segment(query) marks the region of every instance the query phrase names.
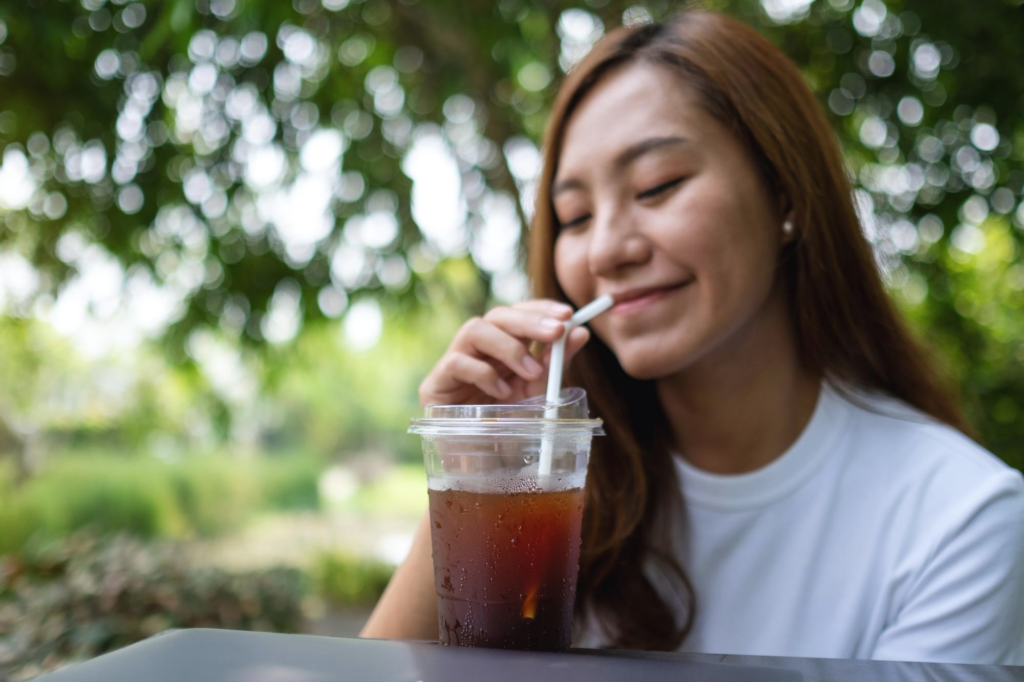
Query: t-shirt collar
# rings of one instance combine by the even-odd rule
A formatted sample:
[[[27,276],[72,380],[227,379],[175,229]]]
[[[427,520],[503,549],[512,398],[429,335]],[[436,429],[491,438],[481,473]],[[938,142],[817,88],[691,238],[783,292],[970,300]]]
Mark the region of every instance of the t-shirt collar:
[[[823,382],[814,411],[806,427],[790,448],[779,457],[760,469],[742,474],[715,474],[696,468],[676,452],[673,457],[680,479],[685,502],[690,505],[721,511],[740,511],[768,505],[791,494],[801,487],[829,456],[848,422],[848,404],[827,382]]]

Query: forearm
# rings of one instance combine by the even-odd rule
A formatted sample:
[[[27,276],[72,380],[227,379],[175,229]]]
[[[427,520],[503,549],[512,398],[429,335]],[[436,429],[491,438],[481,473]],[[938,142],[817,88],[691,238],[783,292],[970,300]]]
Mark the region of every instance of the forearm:
[[[426,513],[417,528],[412,547],[406,560],[399,566],[361,633],[360,637],[391,639],[436,639],[438,635],[436,600],[434,588],[430,538],[429,517]]]

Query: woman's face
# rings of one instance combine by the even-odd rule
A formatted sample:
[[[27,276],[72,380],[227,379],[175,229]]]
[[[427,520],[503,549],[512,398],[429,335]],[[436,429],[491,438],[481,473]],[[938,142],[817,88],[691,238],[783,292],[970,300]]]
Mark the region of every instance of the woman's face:
[[[777,257],[782,241],[781,199],[769,193],[747,151],[727,128],[701,108],[697,93],[666,67],[637,63],[621,67],[601,80],[580,104],[568,121],[552,193],[559,225],[554,254],[557,279],[570,300],[578,307],[603,294],[654,293],[616,306],[589,326],[613,350],[627,374],[642,379],[662,378],[682,370],[755,328],[753,322],[770,309],[766,304],[775,284]]]

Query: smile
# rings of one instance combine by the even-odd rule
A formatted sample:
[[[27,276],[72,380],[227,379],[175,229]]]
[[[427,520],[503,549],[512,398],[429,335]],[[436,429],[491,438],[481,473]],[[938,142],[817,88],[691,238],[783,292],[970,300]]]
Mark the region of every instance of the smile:
[[[620,302],[613,306],[609,311],[614,314],[627,314],[639,311],[648,307],[653,304],[662,300],[690,284],[694,280],[692,280],[670,287],[654,290],[640,297]]]

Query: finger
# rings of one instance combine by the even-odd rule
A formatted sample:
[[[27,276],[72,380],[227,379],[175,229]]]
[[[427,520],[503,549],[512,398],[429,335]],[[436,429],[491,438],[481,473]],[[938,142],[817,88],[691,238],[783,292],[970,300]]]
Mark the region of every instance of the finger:
[[[574,310],[571,306],[565,303],[551,299],[535,299],[514,304],[513,303],[512,308],[538,312],[550,315],[559,319],[568,319],[573,314]]]
[[[591,337],[591,333],[589,329],[585,327],[577,327],[572,329],[566,340],[565,361],[567,366],[571,360],[583,347],[587,343]]]
[[[419,397],[421,405],[448,404],[460,404],[466,401],[471,394],[478,392],[474,385],[465,383],[454,378],[450,372],[450,360],[449,355],[445,355],[435,366],[421,384],[419,388]]]
[[[549,315],[544,312],[531,311],[506,307],[499,307],[493,309],[486,314],[484,320],[500,328],[507,333],[518,338],[534,340],[549,343],[557,339],[565,332],[565,321]]]
[[[589,341],[592,335],[591,331],[585,327],[577,327],[572,329],[566,341],[566,349],[563,358],[564,365],[568,365],[569,360]],[[541,348],[535,356],[538,362],[547,369],[550,365],[552,345],[548,345]]]
[[[468,340],[475,354],[491,364],[502,364],[495,369],[502,375],[506,367],[515,374],[528,381],[540,377],[543,372],[543,368],[533,357],[523,342],[497,326],[489,324],[480,326]]]
[[[447,361],[448,374],[457,381],[475,386],[488,395],[497,399],[507,398],[511,394],[511,389],[507,383],[501,379],[493,367],[482,360],[474,358],[462,353],[452,353]]]
[[[563,373],[569,366],[574,356],[589,340],[591,336],[590,330],[585,328],[574,328],[567,337],[565,354],[563,362]],[[546,391],[547,381],[547,374],[550,369],[551,345],[546,345],[536,358],[545,368],[544,374],[537,380],[528,382],[526,389],[527,395],[537,395],[542,394]]]
[[[474,318],[462,326],[450,350],[472,356],[494,365],[499,374],[507,374],[504,367],[527,380],[533,379],[541,375],[544,369],[536,362],[523,342],[484,318]],[[511,315],[533,314],[520,312]],[[503,311],[511,311],[505,307]]]

